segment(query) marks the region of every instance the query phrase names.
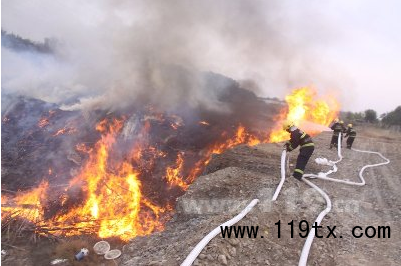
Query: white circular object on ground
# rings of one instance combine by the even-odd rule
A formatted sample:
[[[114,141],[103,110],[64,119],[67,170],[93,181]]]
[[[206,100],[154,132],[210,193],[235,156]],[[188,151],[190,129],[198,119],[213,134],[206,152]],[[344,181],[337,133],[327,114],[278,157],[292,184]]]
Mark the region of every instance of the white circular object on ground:
[[[315,161],[317,164],[324,165],[328,165],[329,163],[327,159],[325,158],[316,158]]]
[[[323,178],[328,176],[324,173],[323,172],[319,172],[318,175],[319,177],[323,177]],[[313,178],[315,178],[314,176]]]
[[[110,249],[110,244],[106,241],[100,241],[96,243],[93,248],[96,254],[97,253],[99,255],[103,255],[107,253]]]
[[[105,255],[104,254],[105,259],[115,259],[117,258],[122,254],[120,250],[116,249],[112,250],[107,251]]]

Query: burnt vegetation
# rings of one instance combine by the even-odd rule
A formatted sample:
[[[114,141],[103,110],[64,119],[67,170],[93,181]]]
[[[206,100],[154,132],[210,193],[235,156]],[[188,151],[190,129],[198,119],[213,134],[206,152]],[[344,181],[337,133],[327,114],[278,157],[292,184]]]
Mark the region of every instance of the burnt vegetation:
[[[205,73],[206,82],[211,90],[218,93],[217,98],[220,103],[225,106],[225,110],[211,110],[202,106],[195,108],[184,102],[174,110],[160,111],[145,103],[133,104],[133,107],[110,111],[104,110],[64,111],[58,105],[31,98],[3,95],[2,126],[2,194],[12,198],[19,193],[36,187],[44,180],[48,183],[49,191],[41,204],[45,220],[51,220],[58,216],[66,213],[72,208],[79,206],[85,201],[84,184],[80,184],[67,188],[70,182],[86,164],[89,158],[89,152],[102,136],[95,126],[103,120],[123,119],[124,125],[116,139],[109,164],[111,168],[114,161],[127,160],[133,144],[143,137],[144,126],[149,128],[145,135],[148,147],[143,149],[140,159],[130,161],[131,166],[140,172],[141,190],[143,195],[159,206],[174,206],[176,198],[184,193],[183,187],[168,184],[165,178],[166,168],[174,164],[180,153],[185,160],[181,175],[190,178],[184,181],[189,184],[203,171],[203,164],[193,177],[189,177],[199,161],[205,160],[208,149],[235,136],[239,126],[246,128],[246,134],[258,136],[261,140],[266,138],[274,117],[282,106],[282,102],[269,101],[269,105],[253,93],[240,87],[237,82],[213,73]],[[8,243],[14,243],[28,234],[35,242],[40,235],[54,239],[72,230],[81,230],[81,234],[91,235],[97,228],[77,228],[74,224],[51,227],[42,226],[44,221],[30,222],[20,218],[18,212],[13,212],[4,217],[2,231],[7,233],[7,237],[2,239]],[[14,207],[13,203],[5,202],[2,207]],[[156,150],[164,156],[155,156]],[[32,211],[36,210],[37,206],[32,206]],[[162,220],[169,217],[168,212]],[[223,88],[215,84],[224,84]]]

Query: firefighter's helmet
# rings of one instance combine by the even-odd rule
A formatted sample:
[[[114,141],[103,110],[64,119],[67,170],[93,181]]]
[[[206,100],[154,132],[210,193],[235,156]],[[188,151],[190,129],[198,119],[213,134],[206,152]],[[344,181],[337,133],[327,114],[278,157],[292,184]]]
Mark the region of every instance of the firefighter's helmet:
[[[344,124],[344,121],[342,120],[339,121],[340,124]]]
[[[348,124],[347,127],[352,128],[354,126],[352,124]]]
[[[283,130],[288,131],[289,131],[291,127],[295,126],[294,122],[290,121],[286,120],[288,121],[284,121],[282,126]]]

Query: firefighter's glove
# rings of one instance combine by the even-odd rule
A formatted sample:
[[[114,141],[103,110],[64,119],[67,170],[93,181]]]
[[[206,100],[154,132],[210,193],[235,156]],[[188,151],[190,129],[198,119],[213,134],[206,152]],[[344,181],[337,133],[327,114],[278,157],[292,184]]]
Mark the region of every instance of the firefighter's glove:
[[[285,149],[288,153],[290,150],[289,145],[290,145],[287,141],[284,145],[283,149],[284,147],[284,151]]]

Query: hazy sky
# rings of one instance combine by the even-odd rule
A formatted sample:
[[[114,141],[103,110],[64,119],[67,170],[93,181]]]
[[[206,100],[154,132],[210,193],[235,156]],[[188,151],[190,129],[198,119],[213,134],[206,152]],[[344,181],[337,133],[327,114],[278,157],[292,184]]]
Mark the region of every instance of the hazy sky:
[[[161,57],[163,64],[173,63],[184,64],[200,70],[211,70],[239,80],[254,80],[258,86],[257,93],[262,96],[275,96],[282,97],[291,89],[299,86],[314,85],[320,92],[335,91],[340,99],[344,110],[361,111],[371,107],[381,113],[395,109],[401,102],[399,91],[401,87],[401,0],[359,0],[307,1],[295,0],[273,1],[189,1],[113,1],[107,0],[89,1],[33,0],[3,0],[2,5],[2,28],[6,30],[40,42],[46,37],[54,37],[61,40],[69,49],[82,49],[82,53],[69,53],[82,64],[78,68],[74,65],[59,67],[60,75],[51,64],[47,69],[50,73],[34,80],[40,84],[52,75],[52,81],[44,84],[54,84],[54,80],[63,81],[62,87],[69,91],[77,91],[84,87],[89,88],[91,83],[84,83],[91,78],[99,79],[95,86],[111,86],[103,79],[107,67],[116,66],[116,59],[133,58],[131,53],[142,53],[148,56]],[[10,82],[2,85],[21,86],[10,73],[19,68],[19,61],[2,48],[2,76],[6,75]],[[82,76],[82,65],[97,70],[90,75]],[[113,39],[113,47],[95,45],[103,42],[109,38]],[[22,70],[23,77],[33,79],[28,76],[39,72]],[[123,72],[133,65],[127,62],[119,70]],[[74,78],[80,82],[72,85],[64,81]],[[136,42],[148,39],[139,47]],[[116,47],[130,52],[119,53]],[[134,84],[141,84],[136,78]]]
[[[392,110],[401,103],[401,51],[401,1],[391,0],[378,1],[370,0],[345,0],[341,1],[329,1],[329,4],[319,4],[315,0],[315,8],[321,12],[328,22],[339,34],[337,39],[317,48],[316,52],[339,68],[349,76],[351,86],[343,89],[350,91],[350,99],[344,103],[344,107],[353,110],[363,110],[369,108],[375,109],[380,113]]]

